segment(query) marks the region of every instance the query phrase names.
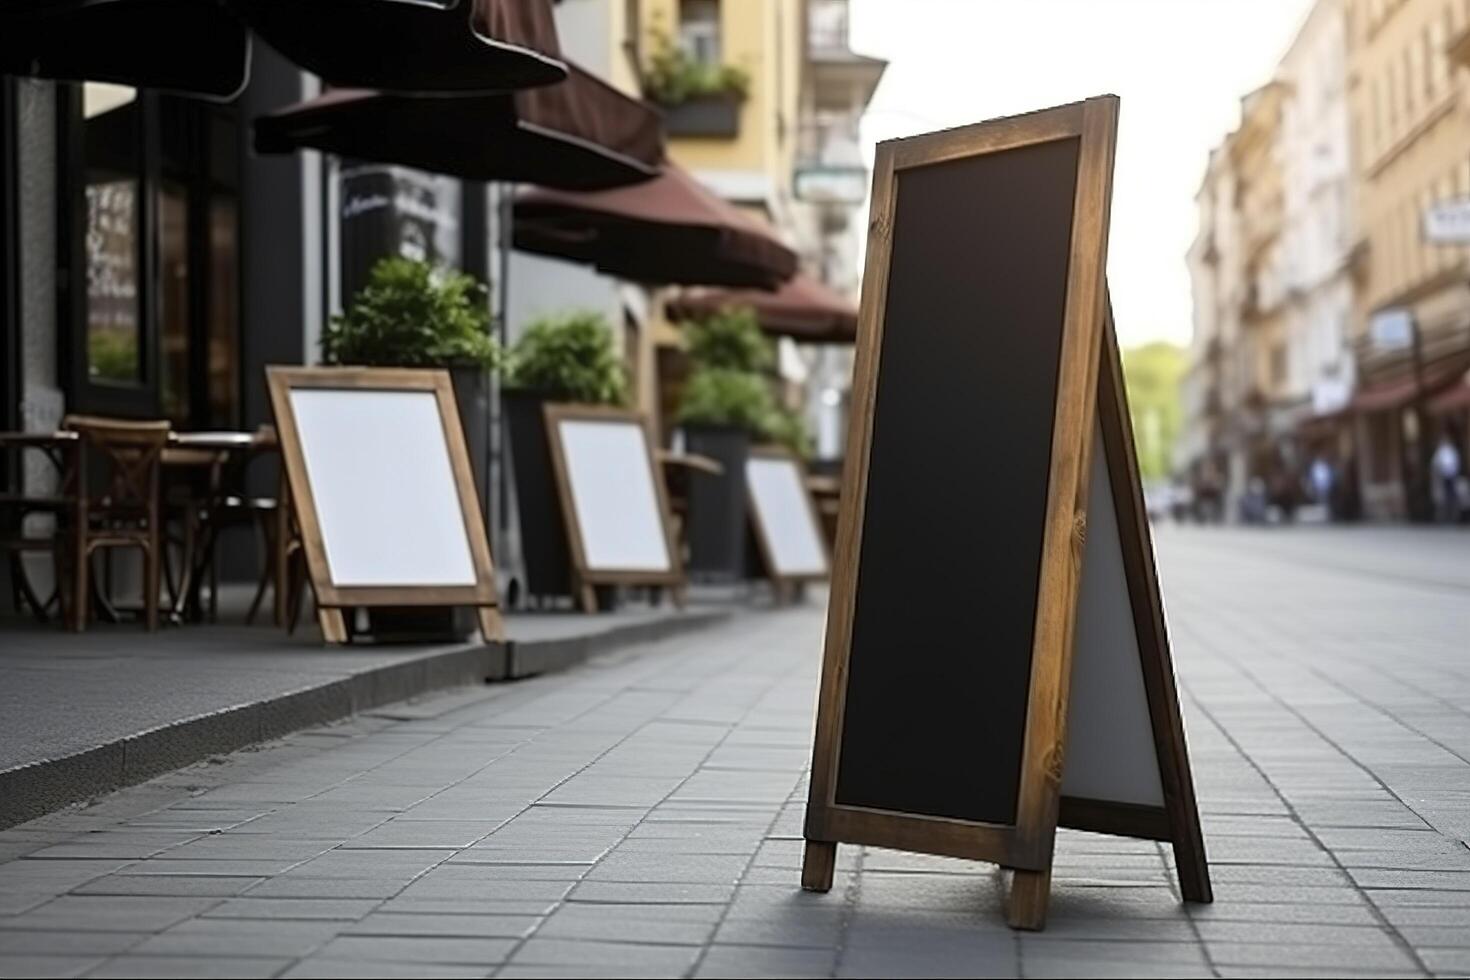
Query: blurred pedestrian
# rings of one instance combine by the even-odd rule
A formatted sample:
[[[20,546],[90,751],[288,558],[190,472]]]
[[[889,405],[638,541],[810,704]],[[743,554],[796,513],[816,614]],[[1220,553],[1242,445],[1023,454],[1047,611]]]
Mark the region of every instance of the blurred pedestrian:
[[[1333,516],[1333,493],[1335,482],[1335,475],[1332,464],[1320,453],[1315,456],[1309,472],[1309,477],[1315,501],[1321,504],[1326,508],[1329,518]]]
[[[1451,523],[1458,522],[1460,508],[1459,479],[1461,471],[1461,457],[1449,433],[1445,432],[1441,436],[1440,441],[1432,460],[1439,520]]]

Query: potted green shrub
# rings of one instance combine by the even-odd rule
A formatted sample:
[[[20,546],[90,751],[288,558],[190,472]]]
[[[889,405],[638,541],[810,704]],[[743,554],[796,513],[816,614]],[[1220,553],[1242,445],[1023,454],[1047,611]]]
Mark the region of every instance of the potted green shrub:
[[[546,402],[623,405],[627,397],[627,374],[612,345],[612,331],[604,316],[595,312],[577,311],[543,318],[531,324],[505,357],[503,398],[525,572],[524,591],[536,597],[558,597],[572,594],[567,533],[561,513],[543,412]]]
[[[646,96],[664,109],[666,130],[670,136],[716,137],[733,138],[739,133],[739,110],[749,93],[750,73],[738,65],[712,65],[695,60],[664,33],[656,32],[654,38],[654,48],[643,73],[642,84]]]
[[[490,372],[499,366],[500,351],[491,334],[487,290],[469,275],[401,257],[387,257],[374,264],[366,283],[343,313],[332,318],[321,338],[323,361],[333,365],[446,368],[450,373],[482,508],[486,507],[489,436],[488,416]],[[434,610],[373,610],[369,613],[375,636],[419,639],[441,635],[465,636],[475,628],[472,616]]]
[[[746,499],[744,473],[750,442],[766,438],[777,409],[767,375],[774,362],[773,345],[760,330],[754,312],[747,308],[728,308],[686,327],[686,338],[693,369],[684,389],[678,416],[689,451],[718,460],[725,471],[718,476],[699,474],[690,479],[688,510],[689,573],[706,581],[730,581],[742,577],[745,571]]]

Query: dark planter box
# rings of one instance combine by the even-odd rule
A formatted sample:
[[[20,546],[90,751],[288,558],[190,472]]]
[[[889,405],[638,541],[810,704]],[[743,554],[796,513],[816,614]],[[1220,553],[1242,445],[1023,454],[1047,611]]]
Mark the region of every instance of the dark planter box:
[[[368,607],[367,612],[367,627],[366,636],[379,643],[462,642],[479,629],[474,609],[467,607]]]
[[[490,377],[486,371],[472,367],[452,367],[450,373],[462,426],[465,437],[482,515],[489,528],[489,468],[491,456],[491,433],[490,410],[491,392]]]
[[[749,434],[743,429],[725,426],[685,426],[685,440],[688,451],[716,459],[725,469],[720,476],[698,473],[690,476],[687,538],[690,550],[689,573],[694,580],[714,582],[732,582],[744,578],[747,525],[744,473],[749,447]]]
[[[662,107],[666,132],[669,136],[735,138],[739,135],[740,100],[733,96],[719,95],[691,98],[676,105]]]
[[[570,596],[572,591],[569,545],[556,484],[542,407],[552,399],[539,392],[506,390],[502,396],[510,452],[525,575],[524,592],[537,597]]]

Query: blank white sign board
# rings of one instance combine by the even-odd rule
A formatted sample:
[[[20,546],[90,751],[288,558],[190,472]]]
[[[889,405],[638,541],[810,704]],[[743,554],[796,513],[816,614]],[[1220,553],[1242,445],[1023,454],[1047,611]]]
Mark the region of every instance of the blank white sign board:
[[[433,390],[382,390],[367,388],[291,388],[289,396],[332,581],[338,587],[439,586],[474,586],[477,581],[438,401]]]
[[[570,496],[588,572],[636,571],[641,572],[666,572],[673,571],[661,504],[651,467],[649,448],[641,421],[616,419],[594,420],[568,418],[557,421]]]
[[[765,540],[773,577],[805,578],[825,576],[828,572],[828,562],[819,528],[815,522],[809,496],[802,480],[801,469],[792,458],[752,455],[746,462],[746,480],[750,500]]]
[[[1088,510],[1088,527],[1079,592],[1062,796],[1086,799],[1163,807],[1164,796],[1141,663],[1140,649],[1126,574],[1112,488],[1107,469],[1106,444],[1099,427],[1095,436]]]

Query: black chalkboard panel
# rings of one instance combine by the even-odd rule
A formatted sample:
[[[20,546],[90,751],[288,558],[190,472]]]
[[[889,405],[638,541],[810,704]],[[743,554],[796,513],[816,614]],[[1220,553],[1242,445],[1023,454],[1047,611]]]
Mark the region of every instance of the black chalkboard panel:
[[[1080,141],[1073,137],[899,171],[896,178],[892,251],[877,386],[846,695],[835,794],[837,804],[1008,825],[1015,824],[1028,691]]]

